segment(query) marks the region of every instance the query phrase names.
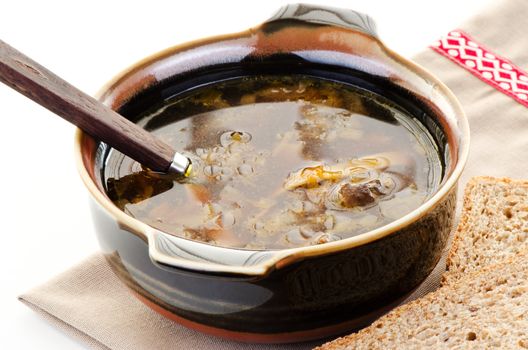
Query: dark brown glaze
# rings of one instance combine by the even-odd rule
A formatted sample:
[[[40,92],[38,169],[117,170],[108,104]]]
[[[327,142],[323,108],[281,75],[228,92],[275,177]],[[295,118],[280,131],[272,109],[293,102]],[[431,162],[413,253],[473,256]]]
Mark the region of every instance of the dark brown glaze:
[[[245,332],[233,331],[215,327],[209,326],[180,317],[142,295],[137,293],[133,293],[138,299],[152,309],[165,317],[174,321],[188,328],[207,334],[240,342],[263,343],[292,343],[301,341],[305,342],[327,338],[337,335],[344,334],[354,329],[361,329],[364,325],[369,324],[401,303],[408,295],[401,298],[381,309],[372,312],[359,318],[356,318],[336,325],[326,326],[320,328],[301,331],[267,334],[251,332]],[[320,343],[314,345],[319,345]]]
[[[118,227],[111,218],[97,207],[95,221],[99,240],[108,261],[119,278],[145,302],[156,310],[186,326],[216,335],[247,341],[281,342],[302,341],[335,335],[365,326],[400,301],[425,279],[439,261],[453,223],[456,190],[454,188],[431,212],[410,226],[375,242],[346,251],[296,262],[263,278],[250,278],[210,275],[164,267],[153,263],[149,256],[147,242]]]
[[[149,254],[149,244],[144,228],[130,220],[123,220],[113,210],[113,204],[104,196],[101,172],[106,150],[105,146],[94,142],[85,134],[80,139],[85,181],[99,203],[92,203],[97,236],[105,256],[120,279],[154,310],[184,325],[217,335],[247,341],[283,342],[299,341],[333,335],[368,324],[373,316],[393,306],[426,278],[439,260],[453,224],[456,199],[456,186],[452,185],[445,194],[419,215],[412,223],[401,226],[361,245],[351,247],[345,239],[325,251],[323,244],[319,253],[299,254],[278,263],[261,275],[248,275],[185,269],[155,262]],[[436,140],[445,163],[444,184],[453,173],[467,146],[462,138],[466,133],[463,116],[451,96],[441,88],[431,96],[434,80],[420,68],[394,54],[366,31],[352,30],[323,23],[306,22],[284,18],[273,21],[255,29],[237,34],[209,39],[174,48],[141,63],[117,80],[103,93],[102,101],[133,119],[135,111],[147,108],[151,102],[166,98],[197,85],[236,77],[260,74],[289,74],[297,72],[343,81],[380,94],[400,105],[424,124]],[[216,45],[223,46],[223,55],[210,54]],[[207,260],[208,256],[200,256],[200,261]],[[240,251],[231,248],[233,255]],[[220,252],[225,248],[214,247]]]

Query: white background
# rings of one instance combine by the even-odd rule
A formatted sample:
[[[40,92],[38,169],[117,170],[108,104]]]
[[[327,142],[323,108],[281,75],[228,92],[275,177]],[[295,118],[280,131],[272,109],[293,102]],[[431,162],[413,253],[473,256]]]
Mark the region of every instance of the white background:
[[[98,249],[87,205],[87,194],[77,174],[72,148],[74,128],[66,122],[0,83],[0,208],[2,228],[0,235],[0,349],[82,349],[83,346],[49,325],[17,300],[18,295],[67,269]],[[206,36],[243,30],[265,20],[287,1],[276,0],[256,1],[153,1],[45,1],[3,0],[0,9],[0,38],[23,52],[89,94],[93,94],[115,74],[145,56],[175,44]],[[380,36],[388,46],[405,56],[411,56],[466,19],[490,4],[492,0],[444,0],[440,1],[412,0],[387,1],[365,0],[345,1],[319,0],[327,5],[352,8],[369,14],[376,20]]]

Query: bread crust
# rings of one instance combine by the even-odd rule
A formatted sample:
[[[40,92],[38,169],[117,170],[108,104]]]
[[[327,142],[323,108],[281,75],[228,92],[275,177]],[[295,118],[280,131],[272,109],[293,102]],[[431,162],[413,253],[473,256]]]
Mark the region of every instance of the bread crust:
[[[528,180],[520,180],[503,177],[504,178],[499,178],[487,176],[478,176],[470,179],[467,184],[464,193],[463,205],[461,217],[458,225],[454,233],[451,247],[446,260],[446,271],[442,276],[441,285],[446,285],[458,279],[465,273],[456,266],[456,258],[461,254],[463,254],[461,246],[462,240],[470,229],[470,222],[472,218],[471,210],[474,204],[475,198],[479,193],[475,189],[480,185],[485,184],[489,184],[493,185],[502,183],[513,188],[519,186],[524,186],[528,187]]]

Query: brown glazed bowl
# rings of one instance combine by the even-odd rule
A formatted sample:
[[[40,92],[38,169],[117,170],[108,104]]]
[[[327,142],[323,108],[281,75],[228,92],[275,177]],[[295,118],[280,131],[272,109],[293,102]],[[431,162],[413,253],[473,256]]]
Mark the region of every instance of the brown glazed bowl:
[[[94,221],[100,245],[114,271],[136,296],[154,310],[185,326],[222,337],[251,342],[294,342],[331,336],[362,327],[403,300],[428,276],[439,260],[453,224],[457,182],[467,158],[469,141],[468,123],[455,97],[442,83],[422,68],[387,49],[376,36],[374,25],[370,18],[354,11],[298,4],[284,7],[274,17],[257,27],[240,33],[210,38],[171,48],[136,64],[106,86],[100,95],[100,101],[130,118],[156,101],[200,85],[257,74],[303,74],[335,80],[354,85],[386,97],[421,121],[435,139],[445,164],[442,181],[437,192],[417,209],[386,226],[349,238],[320,245],[281,250],[247,250],[214,246],[173,236],[149,226],[120,211],[107,197],[101,173],[109,149],[106,145],[78,130],[76,141],[76,152],[81,176],[91,195]]]

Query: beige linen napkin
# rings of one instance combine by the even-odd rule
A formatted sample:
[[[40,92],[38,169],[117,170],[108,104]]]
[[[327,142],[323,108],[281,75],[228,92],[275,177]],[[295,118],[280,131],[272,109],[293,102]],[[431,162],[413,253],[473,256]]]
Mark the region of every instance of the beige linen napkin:
[[[185,328],[156,314],[134,298],[112,272],[101,255],[96,254],[63,274],[21,296],[20,300],[36,311],[52,323],[70,335],[79,339],[90,348],[99,349],[261,349],[308,349],[324,341],[299,344],[273,345],[241,344],[202,334]],[[461,190],[469,177],[477,175],[506,176],[518,178],[528,177],[528,109],[439,54],[428,49],[414,59],[434,73],[451,88],[462,104],[470,121],[472,142],[470,159],[461,180]],[[476,40],[526,70],[528,66],[528,37],[525,32],[528,27],[528,0],[505,0],[461,27]],[[446,263],[443,258],[431,275],[411,298],[417,297],[437,288]]]

